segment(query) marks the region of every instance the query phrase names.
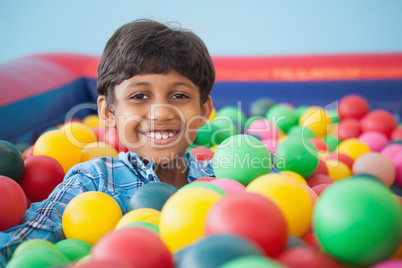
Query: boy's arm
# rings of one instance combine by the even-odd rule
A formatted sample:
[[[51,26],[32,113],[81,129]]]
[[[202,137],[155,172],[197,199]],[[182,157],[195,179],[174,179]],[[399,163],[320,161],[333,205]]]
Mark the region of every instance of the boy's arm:
[[[55,188],[46,200],[37,203],[33,203],[27,211],[21,224],[5,231],[0,233],[0,267],[4,267],[5,263],[11,258],[13,252],[19,244],[28,239],[45,239],[54,243],[65,238],[62,228],[62,216],[66,206],[74,197],[86,191],[94,191],[98,189],[94,179],[81,173],[75,173],[69,172],[63,182]]]

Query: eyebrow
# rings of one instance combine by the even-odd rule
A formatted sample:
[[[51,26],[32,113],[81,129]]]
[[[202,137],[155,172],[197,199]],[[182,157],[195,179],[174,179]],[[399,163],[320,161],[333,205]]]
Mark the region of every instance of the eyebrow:
[[[128,84],[126,88],[127,89],[139,86],[147,86],[152,85],[148,82],[133,82],[129,84]],[[175,82],[171,85],[174,87],[181,86],[183,86],[193,89],[195,88],[189,83],[181,81],[177,82]]]

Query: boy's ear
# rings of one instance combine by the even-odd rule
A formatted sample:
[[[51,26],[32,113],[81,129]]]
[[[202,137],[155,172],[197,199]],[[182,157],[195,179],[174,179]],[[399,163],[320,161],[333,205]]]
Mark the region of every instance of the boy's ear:
[[[213,109],[213,105],[211,96],[209,94],[208,98],[204,104],[202,104],[201,111],[201,115],[207,120],[200,120],[200,123],[199,127],[205,125],[208,120],[209,119]]]
[[[98,97],[97,102],[98,110],[98,114],[100,118],[104,123],[106,127],[114,127],[116,126],[116,122],[114,114],[108,109],[108,107],[106,99],[104,95],[102,95]]]

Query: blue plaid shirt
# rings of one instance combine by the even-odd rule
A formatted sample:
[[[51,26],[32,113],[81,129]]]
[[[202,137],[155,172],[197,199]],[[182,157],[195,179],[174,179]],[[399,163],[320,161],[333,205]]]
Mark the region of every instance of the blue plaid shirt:
[[[65,238],[62,228],[62,216],[67,204],[76,196],[87,191],[96,191],[103,192],[111,196],[119,205],[124,215],[130,198],[136,189],[147,183],[160,181],[153,169],[153,163],[144,164],[137,154],[133,153],[120,153],[117,158],[107,157],[100,158],[78,164],[69,170],[65,177],[63,182],[56,187],[46,200],[37,203],[33,203],[27,211],[23,221],[20,225],[0,233],[0,267],[4,267],[7,260],[9,260],[13,252],[19,244],[28,239],[45,239],[55,243]],[[211,160],[199,162],[190,153],[186,153],[184,157],[185,162],[189,168],[188,181],[191,182],[202,177],[210,177],[214,176]]]

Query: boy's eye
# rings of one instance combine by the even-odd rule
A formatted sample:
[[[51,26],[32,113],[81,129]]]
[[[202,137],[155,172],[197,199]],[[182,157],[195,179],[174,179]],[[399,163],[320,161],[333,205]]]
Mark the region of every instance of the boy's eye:
[[[136,94],[132,96],[129,98],[134,99],[140,99],[138,100],[148,99],[149,97],[144,94]]]
[[[189,98],[188,97],[188,96],[184,94],[175,94],[175,96],[174,94],[172,98],[177,99]]]

